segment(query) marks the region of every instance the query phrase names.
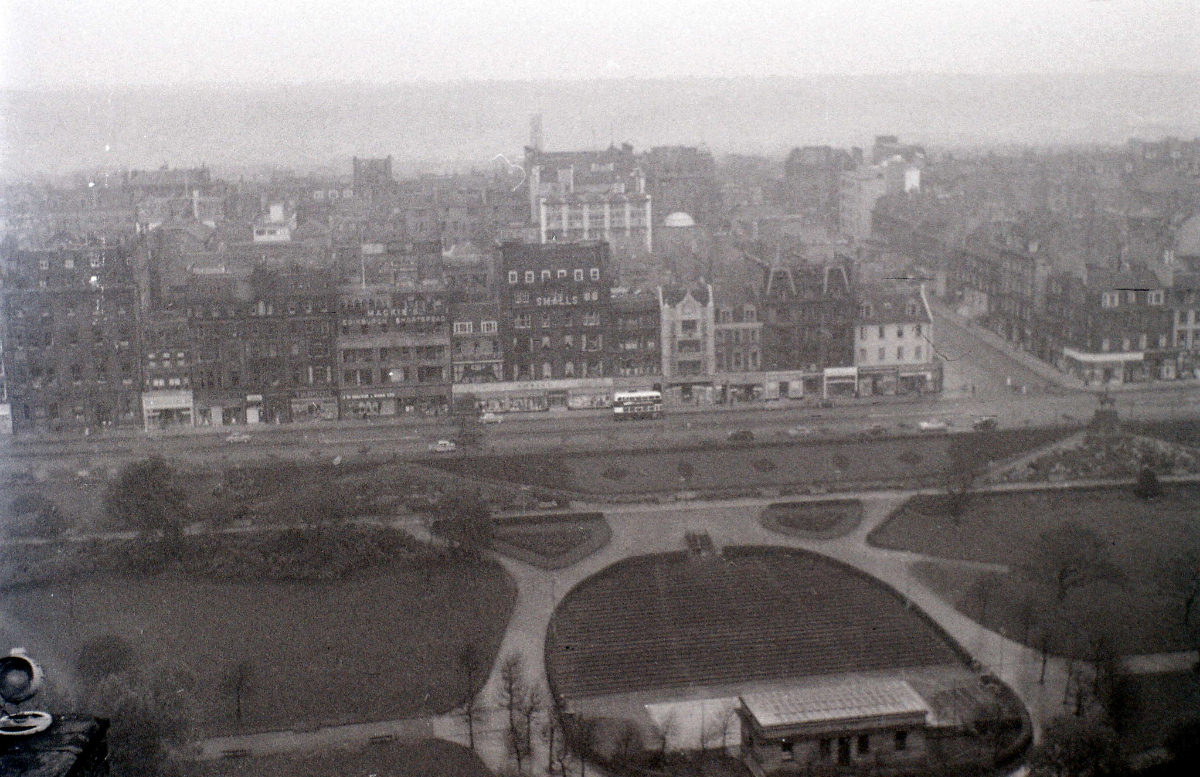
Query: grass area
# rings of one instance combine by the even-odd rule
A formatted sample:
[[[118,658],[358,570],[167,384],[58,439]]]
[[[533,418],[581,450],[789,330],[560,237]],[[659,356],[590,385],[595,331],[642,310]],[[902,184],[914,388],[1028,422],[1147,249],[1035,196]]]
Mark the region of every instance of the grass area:
[[[554,516],[540,516],[528,519],[503,519],[497,523],[493,542],[496,549],[500,552],[539,567],[550,569],[558,569],[574,564],[603,547],[611,538],[611,529],[600,513]]]
[[[386,572],[362,573],[330,583],[217,583],[176,575],[144,576],[92,576],[67,585],[29,586],[4,590],[0,635],[8,644],[23,645],[45,662],[49,674],[70,684],[77,651],[85,641],[103,634],[116,634],[134,646],[140,658],[152,664],[162,661],[191,669],[202,677],[218,677],[244,659],[254,666],[255,685],[244,699],[245,721],[240,731],[397,718],[449,710],[466,692],[455,669],[457,650],[473,641],[494,657],[515,601],[515,587],[499,565],[488,563],[402,565]],[[233,733],[232,702],[213,681],[196,688],[197,720],[205,734]]]
[[[769,530],[806,538],[819,539],[830,539],[846,535],[859,525],[863,516],[863,506],[860,500],[823,500],[814,502],[797,502],[775,503],[764,509],[761,518],[762,525]]]
[[[1075,591],[1056,610],[1052,602],[1045,609],[1058,627],[1049,630],[1048,648],[1052,655],[1071,655],[1090,660],[1089,633],[1101,631],[1117,653],[1129,655],[1193,649],[1194,645],[1180,626],[1180,606],[1160,594],[1153,586],[1126,581],[1123,585],[1098,584]],[[1029,585],[1020,572],[994,573],[922,560],[913,564],[913,572],[924,584],[965,615],[994,631],[1036,649],[1041,648],[1039,607],[1027,605]]]
[[[1181,604],[1162,589],[1163,572],[1175,565],[1177,554],[1197,543],[1196,505],[1200,503],[1200,485],[1168,485],[1159,499],[1147,502],[1132,495],[1128,487],[1010,492],[974,495],[963,518],[957,524],[943,510],[939,498],[915,497],[869,537],[872,544],[953,559],[965,559],[1009,565],[1009,571],[1001,573],[934,563],[921,563],[914,567],[926,584],[967,616],[1032,647],[1041,646],[1037,619],[1061,624],[1047,627],[1051,652],[1087,656],[1086,634],[1100,631],[1120,653],[1135,654],[1192,649],[1194,644],[1181,625]],[[1093,582],[1072,591],[1062,603],[1037,592],[1020,566],[1030,559],[1030,549],[1038,547],[1040,535],[1070,521],[1086,526],[1100,535],[1123,579]]]
[[[602,453],[508,455],[446,459],[429,463],[451,472],[542,487],[597,494],[648,493],[674,489],[736,491],[814,483],[836,484],[925,479],[933,480],[953,462],[965,459],[999,461],[1047,445],[1071,433],[1066,429],[1019,429],[949,435],[913,436],[866,440],[822,441],[799,441],[733,446],[720,444],[688,449],[613,451]]]
[[[308,754],[265,756],[190,763],[183,767],[185,777],[335,777],[376,775],[380,777],[491,777],[491,773],[476,754],[466,747],[439,739],[432,739],[411,743],[392,743],[370,744],[358,749],[336,748]]]
[[[891,518],[871,533],[868,540],[879,547],[913,551],[934,556],[1007,564],[1019,563],[1042,533],[1068,522],[1081,523],[1095,530],[1110,543],[1120,565],[1131,578],[1146,578],[1163,565],[1163,553],[1190,538],[1200,500],[1200,485],[1164,484],[1162,497],[1148,502],[1133,495],[1131,487],[1113,487],[1035,490],[972,494],[963,517],[957,522],[948,514],[944,495],[924,495],[911,498]]]

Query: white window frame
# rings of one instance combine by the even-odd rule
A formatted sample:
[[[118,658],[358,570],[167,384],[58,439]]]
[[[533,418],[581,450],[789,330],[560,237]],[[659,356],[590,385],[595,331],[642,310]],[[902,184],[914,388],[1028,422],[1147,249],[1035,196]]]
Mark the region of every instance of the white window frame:
[[[493,320],[488,321],[480,321],[480,332],[484,334],[495,334],[498,330],[498,322]]]
[[[535,274],[533,270],[526,270],[524,274],[524,280],[526,284],[530,284],[534,283],[535,279]]]
[[[590,276],[591,280],[596,281],[600,281],[600,272],[599,268],[594,267],[590,269]]]
[[[558,268],[556,276],[559,279],[564,279],[567,277],[568,273],[567,269],[563,268]]]
[[[551,279],[551,271],[547,269],[543,269],[540,274],[541,281],[545,282]]]
[[[508,281],[510,285],[518,284],[519,279],[518,272],[514,270],[508,272]]]
[[[472,334],[474,326],[472,321],[459,321],[453,323],[453,334],[458,335],[463,335]]]
[[[574,270],[573,278],[575,282],[580,282],[584,280],[583,272],[582,268],[578,268]]]

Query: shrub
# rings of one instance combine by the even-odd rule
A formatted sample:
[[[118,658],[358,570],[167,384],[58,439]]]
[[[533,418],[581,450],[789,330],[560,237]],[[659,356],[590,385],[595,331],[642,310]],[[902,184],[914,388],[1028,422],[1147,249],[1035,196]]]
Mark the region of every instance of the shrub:
[[[1161,486],[1154,470],[1148,466],[1144,466],[1140,471],[1134,488],[1134,492],[1139,498],[1146,499],[1152,499],[1161,495]]]

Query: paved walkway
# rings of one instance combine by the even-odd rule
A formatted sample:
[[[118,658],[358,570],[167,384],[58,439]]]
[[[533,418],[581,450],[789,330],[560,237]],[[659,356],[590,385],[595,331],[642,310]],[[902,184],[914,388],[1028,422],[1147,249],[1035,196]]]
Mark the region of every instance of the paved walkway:
[[[1069,685],[1074,667],[1064,659],[1049,658],[1042,681],[1043,660],[1040,653],[981,626],[955,610],[911,573],[912,562],[925,559],[954,564],[917,553],[873,547],[865,539],[900,504],[916,491],[892,491],[837,495],[862,498],[865,510],[864,520],[850,534],[831,540],[811,540],[773,532],[758,523],[762,507],[778,499],[743,499],[720,502],[692,502],[667,505],[588,506],[603,511],[612,529],[612,542],[593,555],[566,569],[549,572],[503,556],[499,559],[517,583],[518,597],[495,665],[480,696],[486,713],[476,732],[476,748],[490,768],[500,770],[511,766],[504,744],[504,715],[498,708],[499,667],[506,656],[521,655],[529,679],[544,690],[544,640],[555,605],[571,587],[609,565],[628,556],[684,549],[684,532],[706,531],[718,547],[729,545],[774,545],[807,549],[850,564],[893,587],[929,615],[987,670],[1007,682],[1027,704],[1036,727],[1070,709]],[[432,736],[467,744],[466,724],[455,714],[412,720],[388,721],[301,731],[284,731],[208,739],[198,743],[194,756],[206,760],[230,754],[258,754],[324,748],[336,744],[359,744],[382,739],[413,739]],[[1190,667],[1198,660],[1195,652],[1130,657],[1125,663],[1131,672],[1171,671]],[[535,773],[544,774],[545,754],[539,742],[535,764]],[[1005,484],[992,490],[1028,489],[1029,484]],[[1066,488],[1076,484],[1033,484],[1038,488]],[[827,496],[797,497],[796,501],[817,501]],[[982,568],[1003,569],[1000,565],[965,563]]]

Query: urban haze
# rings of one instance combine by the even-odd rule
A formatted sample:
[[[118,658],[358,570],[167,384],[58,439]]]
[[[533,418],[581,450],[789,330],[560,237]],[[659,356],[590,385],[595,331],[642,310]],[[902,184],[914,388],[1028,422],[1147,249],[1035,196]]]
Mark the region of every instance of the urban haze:
[[[506,2],[81,3],[52,0],[0,6],[0,775],[31,777],[790,777],[794,775],[1156,777],[1193,774],[1200,757],[1200,17],[1190,0],[656,3]]]

